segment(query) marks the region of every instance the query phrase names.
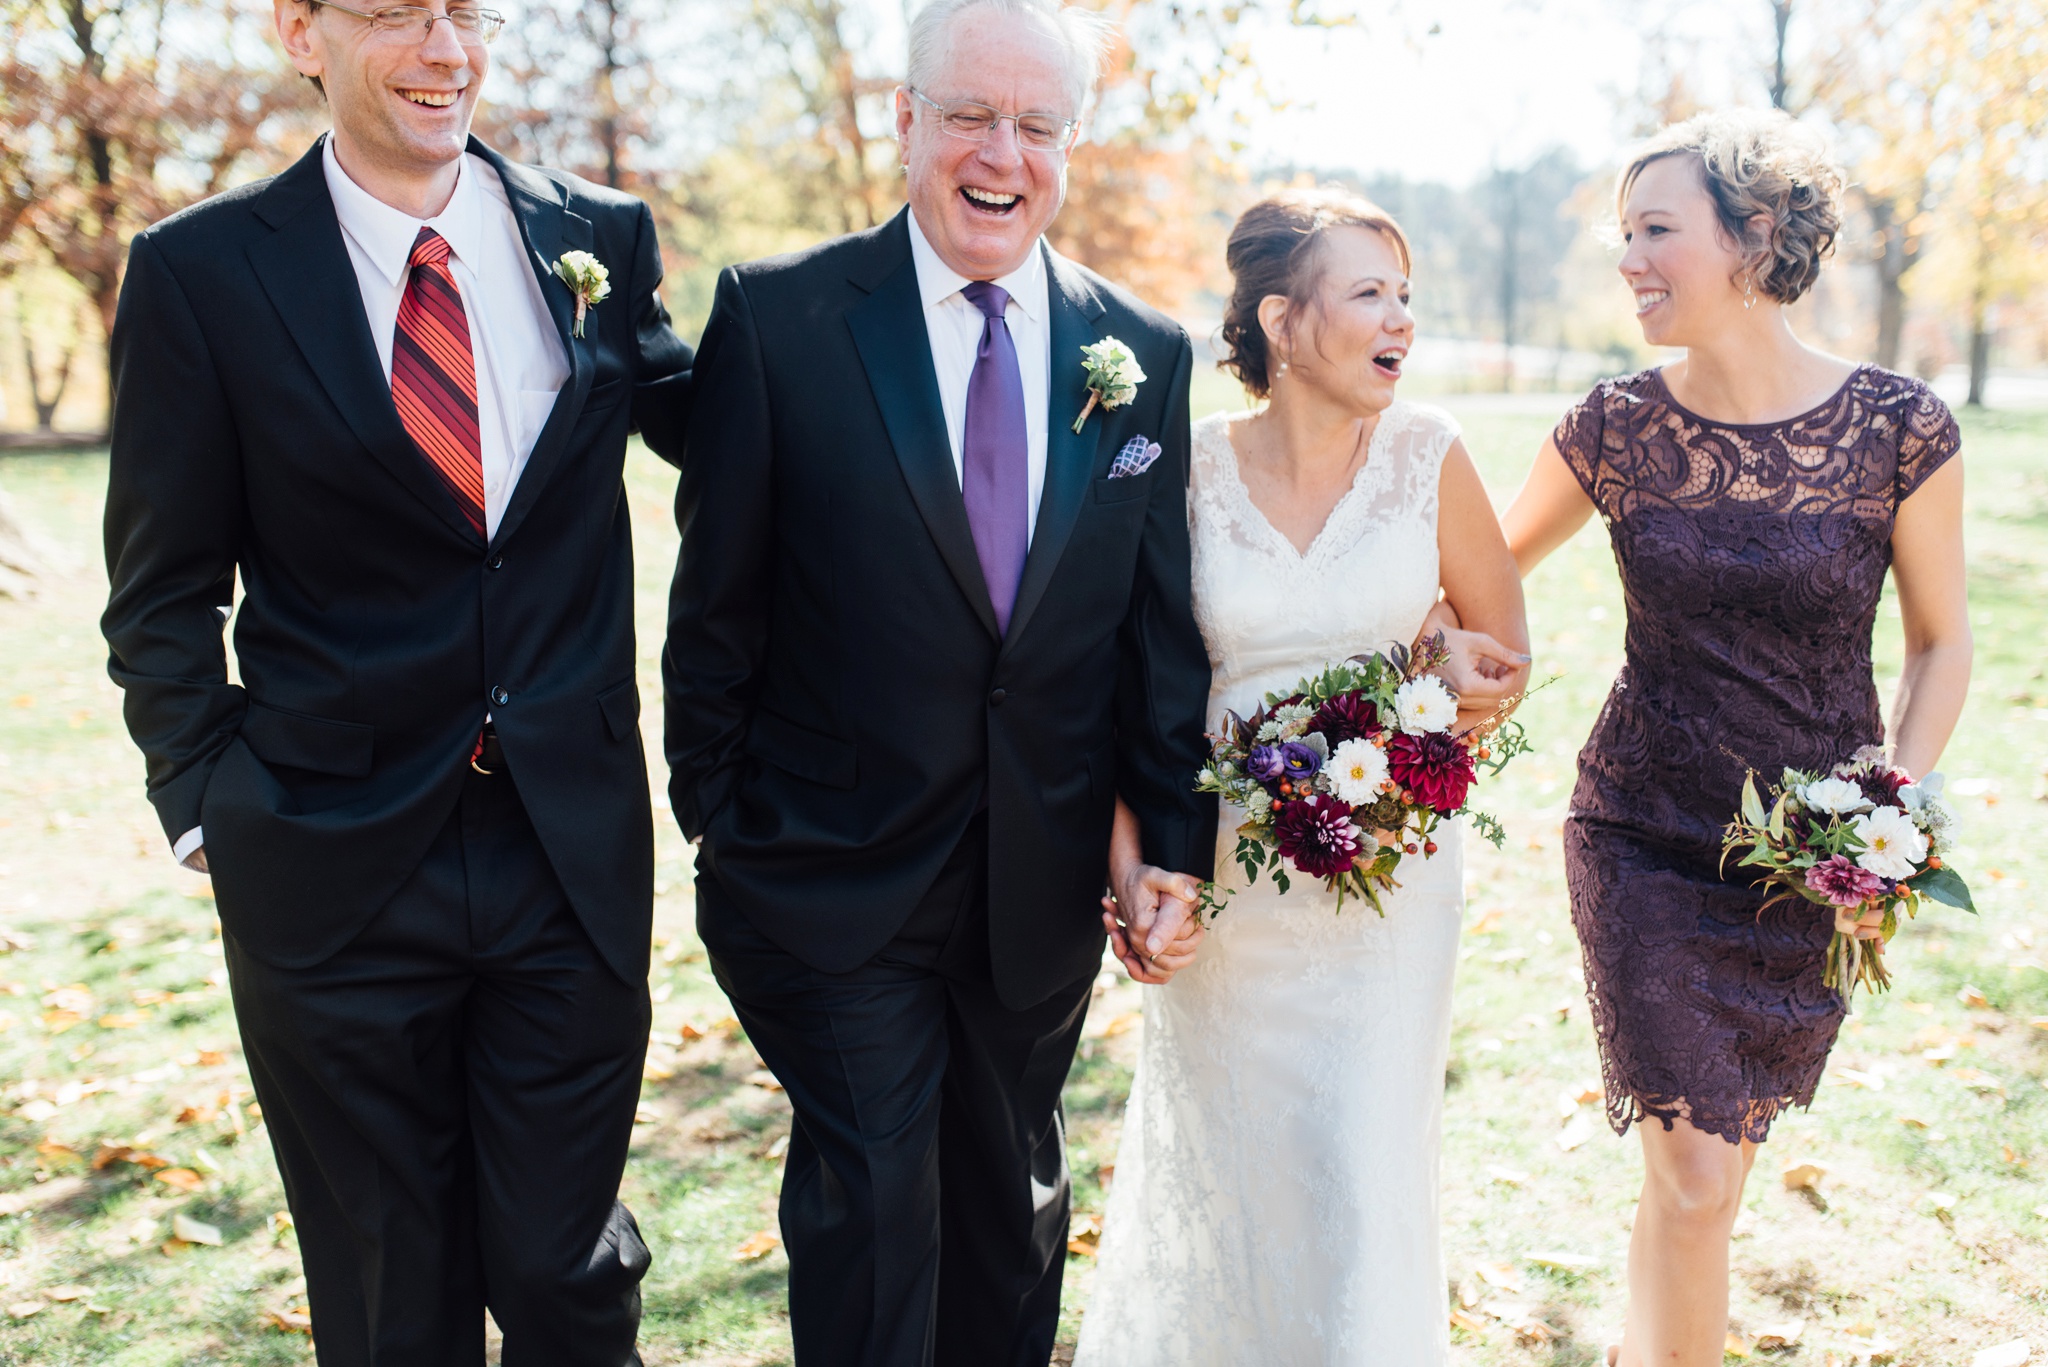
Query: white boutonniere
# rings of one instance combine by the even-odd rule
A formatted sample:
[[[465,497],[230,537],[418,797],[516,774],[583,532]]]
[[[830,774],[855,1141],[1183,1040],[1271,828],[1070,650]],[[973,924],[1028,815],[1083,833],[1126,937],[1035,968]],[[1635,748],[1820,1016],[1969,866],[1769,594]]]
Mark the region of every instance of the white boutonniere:
[[[1089,415],[1099,403],[1106,411],[1120,407],[1135,397],[1138,385],[1147,379],[1134,354],[1126,344],[1112,336],[1081,348],[1089,393],[1089,400],[1073,423],[1072,431],[1078,434]]]
[[[576,308],[574,323],[574,337],[584,337],[585,319],[589,308],[607,298],[611,291],[608,268],[597,258],[589,252],[571,251],[562,255],[554,264],[554,272],[574,293]]]

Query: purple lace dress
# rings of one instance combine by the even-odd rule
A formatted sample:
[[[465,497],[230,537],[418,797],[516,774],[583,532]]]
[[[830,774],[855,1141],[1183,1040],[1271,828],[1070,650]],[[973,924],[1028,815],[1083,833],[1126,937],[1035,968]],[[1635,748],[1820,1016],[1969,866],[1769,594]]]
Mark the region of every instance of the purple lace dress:
[[[1762,1140],[1783,1105],[1809,1105],[1845,1009],[1821,978],[1832,921],[1802,904],[1782,904],[1758,916],[1765,897],[1738,874],[1719,874],[1720,832],[1737,808],[1745,767],[1823,769],[1884,734],[1871,663],[1872,633],[1897,505],[1959,448],[1957,426],[1943,403],[1916,381],[1865,365],[1819,408],[1782,424],[1736,425],[1708,422],[1677,405],[1656,370],[1601,383],[1557,428],[1553,440],[1609,528],[1627,606],[1626,661],[1585,748],[1565,832],[1567,878],[1602,1059],[1609,1119],[1619,1134],[1648,1115],[1670,1126],[1679,1117],[1728,1140]]]

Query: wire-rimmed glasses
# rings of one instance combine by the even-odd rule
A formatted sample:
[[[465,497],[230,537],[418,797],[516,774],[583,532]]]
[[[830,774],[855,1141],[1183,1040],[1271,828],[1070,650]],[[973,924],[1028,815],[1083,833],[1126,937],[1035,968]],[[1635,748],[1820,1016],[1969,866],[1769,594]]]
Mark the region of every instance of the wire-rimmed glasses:
[[[501,33],[506,23],[505,17],[496,11],[465,5],[453,6],[445,15],[420,5],[390,5],[361,10],[329,0],[308,0],[314,5],[332,8],[368,21],[378,35],[399,36],[410,30],[419,30],[423,43],[435,23],[445,20],[450,23],[459,41],[467,45],[489,44]]]
[[[973,142],[987,141],[1001,122],[1012,122],[1020,146],[1027,151],[1058,154],[1069,148],[1079,127],[1078,121],[1043,112],[1006,114],[986,105],[970,101],[940,103],[912,86],[904,86],[909,94],[933,110],[940,130],[951,136]]]

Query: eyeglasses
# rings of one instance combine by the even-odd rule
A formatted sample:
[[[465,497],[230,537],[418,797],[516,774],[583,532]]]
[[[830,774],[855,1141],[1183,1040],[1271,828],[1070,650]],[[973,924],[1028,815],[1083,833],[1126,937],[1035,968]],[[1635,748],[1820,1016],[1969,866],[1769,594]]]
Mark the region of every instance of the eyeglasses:
[[[948,135],[972,142],[983,142],[989,139],[1002,121],[1012,122],[1019,145],[1030,152],[1057,153],[1069,148],[1079,125],[1078,121],[1064,119],[1045,113],[1003,114],[991,107],[973,102],[942,104],[913,87],[905,86],[909,94],[934,110],[939,129]]]
[[[369,10],[358,10],[331,0],[308,0],[313,5],[332,8],[368,21],[379,35],[398,36],[410,30],[419,30],[423,44],[435,23],[445,20],[450,23],[459,41],[466,45],[488,44],[498,36],[506,24],[506,18],[495,11],[464,6],[450,9],[445,15],[423,6],[411,5],[380,6]]]

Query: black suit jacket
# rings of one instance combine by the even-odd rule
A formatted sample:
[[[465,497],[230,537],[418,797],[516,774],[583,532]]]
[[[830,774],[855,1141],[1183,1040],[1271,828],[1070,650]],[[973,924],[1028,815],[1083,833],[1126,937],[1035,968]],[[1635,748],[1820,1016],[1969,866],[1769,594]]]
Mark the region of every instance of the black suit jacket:
[[[631,981],[645,973],[652,876],[651,814],[637,721],[630,531],[621,473],[629,424],[644,412],[650,446],[675,450],[691,358],[655,294],[662,275],[651,215],[643,203],[566,175],[518,166],[471,142],[500,173],[573,370],[487,546],[404,430],[389,393],[316,147],[290,170],[174,215],[134,239],[114,332],[112,454],[105,532],[112,595],[102,623],[131,733],[146,757],[149,794],[171,839],[202,824],[222,923],[257,958],[284,968],[316,964],[351,938],[417,865],[454,806],[485,711],[493,712],[509,767],[552,865],[605,960]],[[591,250],[612,269],[614,297],[590,310],[585,338],[571,337],[572,295],[549,267],[567,249]],[[239,685],[227,677],[222,624],[239,574],[245,594],[234,620]]]
[[[1190,788],[1203,756],[1209,663],[1191,611],[1187,495],[1191,348],[1183,330],[1124,291],[1049,251],[1052,362],[1047,465],[1040,511],[1008,634],[999,638],[950,452],[903,213],[881,228],[722,273],[700,352],[676,508],[682,537],[664,666],[672,806],[686,835],[704,837],[700,862],[762,933],[816,968],[840,972],[864,962],[892,936],[930,885],[986,794],[990,817],[990,935],[996,984],[1006,1004],[1028,1006],[1094,969],[1103,948],[1099,913],[1114,796],[1120,792],[1140,816],[1148,859],[1204,877],[1210,872],[1216,806]],[[1109,335],[1129,344],[1149,377],[1131,403],[1069,429],[1087,399],[1079,348]],[[1118,448],[1142,433],[1164,449],[1144,475],[1107,478]]]

